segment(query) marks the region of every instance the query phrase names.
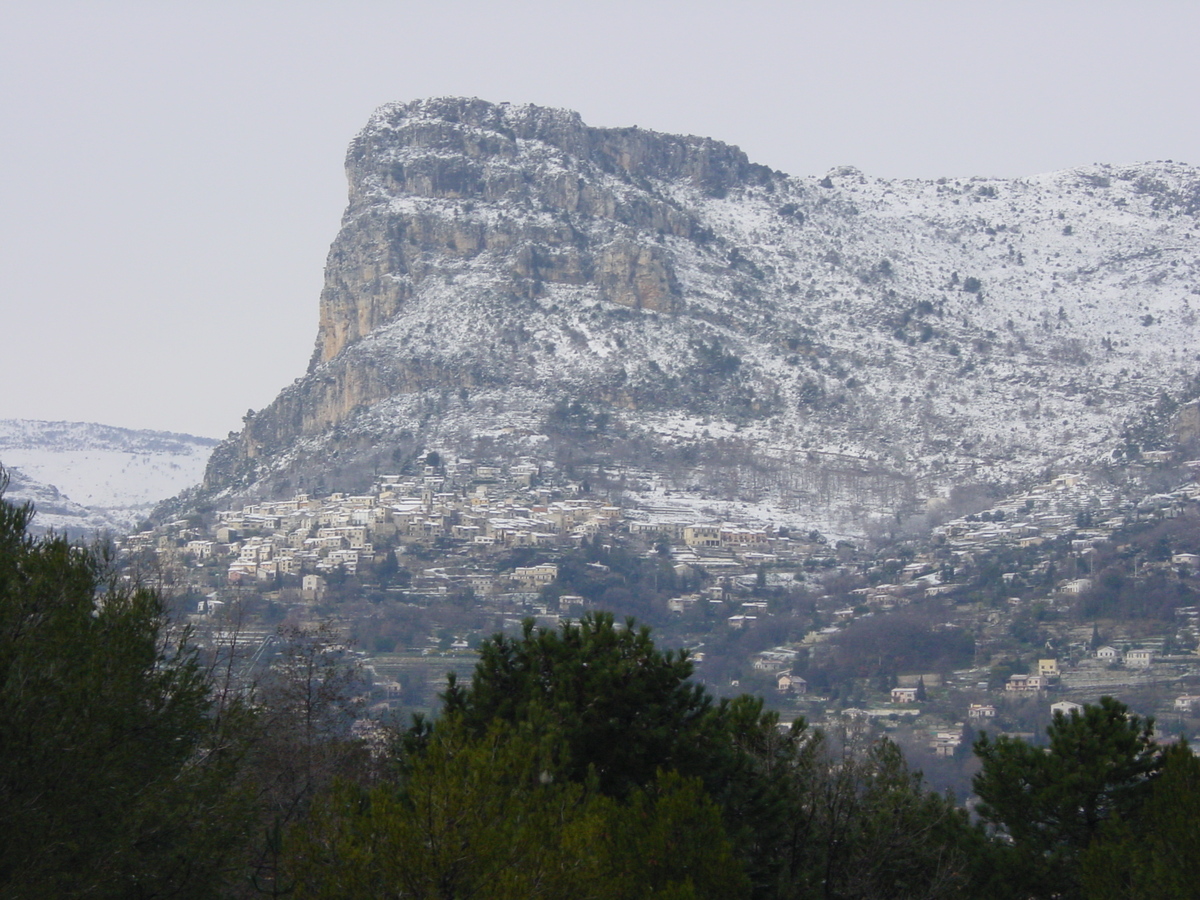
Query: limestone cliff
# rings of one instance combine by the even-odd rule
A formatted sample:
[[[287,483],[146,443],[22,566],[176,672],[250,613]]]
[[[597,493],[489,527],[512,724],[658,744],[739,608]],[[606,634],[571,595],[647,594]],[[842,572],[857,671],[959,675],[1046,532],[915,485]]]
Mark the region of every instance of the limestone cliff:
[[[1090,167],[1019,180],[884,181],[844,167],[819,178],[794,178],[751,163],[739,149],[704,138],[589,127],[573,112],[458,98],[388,105],[375,112],[346,154],[350,201],[327,263],[317,340],[309,371],[214,453],[206,481],[209,491],[283,491],[301,484],[351,487],[366,472],[386,469],[419,447],[436,445],[466,453],[581,453],[585,458],[635,462],[676,484],[817,510],[843,501],[843,517],[900,506],[964,479],[1005,481],[1054,465],[1078,464],[1109,453],[1124,421],[1152,398],[1183,383],[1194,367],[1200,180],[1193,168],[1175,163]]]
[[[310,370],[335,358],[345,347],[390,321],[428,278],[486,268],[495,286],[522,298],[543,294],[546,284],[595,285],[597,299],[633,308],[670,312],[680,295],[670,255],[643,240],[648,234],[693,238],[703,230],[694,216],[667,197],[645,189],[649,178],[681,181],[718,196],[753,175],[762,181],[771,173],[750,165],[740,150],[710,140],[677,138],[636,129],[596,129],[585,126],[577,114],[528,106],[497,106],[480,101],[437,100],[382,108],[352,144],[347,157],[350,197],[343,228],[330,253],[317,344]]]

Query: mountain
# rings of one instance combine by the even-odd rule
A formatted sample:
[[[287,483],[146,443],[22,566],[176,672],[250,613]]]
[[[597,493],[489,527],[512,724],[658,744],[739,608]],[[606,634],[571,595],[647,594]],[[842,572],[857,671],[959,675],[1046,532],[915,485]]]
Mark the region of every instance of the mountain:
[[[51,528],[74,535],[105,529],[126,530],[147,516],[158,502],[200,482],[216,440],[197,436],[154,431],[125,429],[99,424],[10,419],[0,421],[0,462],[10,474],[9,499],[34,502],[38,512],[33,523],[40,531]]]
[[[570,470],[603,472],[633,466],[620,485],[633,492],[685,491],[784,508],[835,530],[860,531],[870,519],[920,509],[920,501],[964,484],[1013,484],[1050,470],[1085,466],[1125,451],[1124,430],[1164,395],[1181,390],[1196,370],[1200,171],[1185,164],[1095,165],[1021,179],[885,180],[843,166],[820,177],[792,177],[749,161],[739,149],[709,139],[586,126],[575,112],[458,98],[386,105],[374,113],[347,153],[349,202],[327,263],[316,346],[309,370],[214,452],[204,482],[209,495],[277,496],[297,489],[350,488],[433,447],[478,459],[533,455]]]

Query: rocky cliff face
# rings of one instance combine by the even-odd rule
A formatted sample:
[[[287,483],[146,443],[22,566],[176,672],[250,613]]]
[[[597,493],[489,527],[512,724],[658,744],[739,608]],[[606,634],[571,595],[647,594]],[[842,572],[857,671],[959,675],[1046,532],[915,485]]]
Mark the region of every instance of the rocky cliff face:
[[[718,197],[736,185],[769,179],[771,172],[750,165],[740,150],[710,140],[678,138],[635,129],[591,129],[576,114],[528,106],[497,106],[480,101],[441,100],[383,108],[351,145],[347,158],[350,198],[344,227],[331,252],[316,351],[310,371],[336,357],[346,346],[390,322],[429,277],[485,269],[496,287],[523,298],[545,294],[547,285],[594,286],[596,299],[631,308],[670,312],[681,295],[670,254],[644,238],[663,234],[690,240],[705,230],[690,211],[652,189],[650,178],[674,181]]]
[[[321,484],[350,486],[367,471],[386,470],[421,445],[470,454],[564,454],[635,463],[667,483],[784,505],[850,522],[868,509],[896,509],[964,479],[1006,481],[1052,466],[1082,465],[1113,450],[1125,420],[1160,393],[1178,387],[1195,367],[1199,180],[1197,170],[1177,163],[1091,167],[1018,180],[883,181],[844,167],[819,178],[793,178],[749,162],[739,149],[705,139],[626,129],[589,129],[574,112],[446,98],[382,107],[347,152],[350,202],[328,260],[316,347],[308,372],[215,453],[206,480],[209,490],[268,493]]]

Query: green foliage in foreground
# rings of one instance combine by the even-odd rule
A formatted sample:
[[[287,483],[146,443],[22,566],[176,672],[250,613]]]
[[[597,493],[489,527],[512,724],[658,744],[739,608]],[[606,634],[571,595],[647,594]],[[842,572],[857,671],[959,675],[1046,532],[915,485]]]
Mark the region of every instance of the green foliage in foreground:
[[[471,685],[450,684],[442,721],[411,736],[417,774],[428,759],[445,754],[438,742],[446,736],[492,746],[500,739],[530,741],[534,735],[558,749],[536,768],[558,790],[581,791],[592,809],[606,809],[605,841],[594,843],[591,869],[602,872],[613,897],[660,896],[809,898],[882,896],[936,898],[966,897],[968,848],[982,839],[950,801],[927,792],[890,741],[868,744],[852,733],[833,740],[800,724],[784,730],[758,699],[746,696],[718,703],[690,680],[691,664],[684,656],[656,649],[647,629],[616,625],[610,615],[592,614],[555,631],[527,625],[517,639],[498,635],[485,643]],[[663,810],[683,803],[681,791],[699,792],[685,804],[695,811],[683,829]],[[664,857],[684,867],[664,877]],[[632,860],[651,861],[649,870],[632,864]],[[626,848],[609,860],[610,847]],[[519,757],[535,758],[528,746]],[[479,846],[460,835],[462,845]],[[659,832],[674,836],[655,842]]]
[[[745,898],[748,881],[734,860],[721,827],[719,812],[696,781],[665,773],[621,803],[604,796],[595,786],[556,778],[562,759],[529,731],[495,723],[482,738],[469,738],[460,727],[440,727],[405,779],[366,789],[343,783],[322,797],[305,826],[293,830],[292,841],[299,898],[493,898],[499,900],[530,898]]]
[[[1105,696],[1098,705],[1089,705],[1066,716],[1058,712],[1048,729],[1049,745],[1045,750],[1004,735],[993,741],[984,733],[974,747],[983,765],[973,784],[980,799],[979,814],[1010,840],[996,844],[993,855],[998,875],[1007,889],[1028,897],[1080,898],[1094,896],[1093,890],[1084,890],[1082,865],[1094,874],[1108,867],[1121,868],[1117,859],[1130,839],[1126,829],[1136,824],[1139,845],[1150,846],[1164,836],[1164,819],[1155,813],[1154,802],[1164,800],[1160,774],[1169,755],[1192,757],[1184,744],[1166,753],[1153,742],[1153,722],[1131,714],[1120,702]],[[1158,896],[1193,896],[1167,893]]]
[[[1114,817],[1102,830],[1099,839],[1081,856],[1081,880],[1084,896],[1098,900],[1150,900],[1195,897],[1198,860],[1200,853],[1200,761],[1186,744],[1180,743],[1168,748],[1163,755],[1160,775],[1154,782],[1141,814],[1128,818]]]
[[[221,884],[231,850],[246,838],[240,832],[245,810],[231,786],[239,755],[224,739],[210,712],[208,679],[190,652],[165,641],[163,606],[155,592],[107,582],[103,558],[59,538],[31,539],[26,532],[33,510],[0,500],[0,836],[0,897],[202,897]]]
[[[528,620],[519,639],[497,635],[483,643],[471,685],[462,687],[452,679],[443,704],[445,715],[476,735],[482,735],[495,720],[516,724],[536,719],[551,724],[569,751],[568,776],[580,781],[592,768],[604,793],[619,797],[652,780],[659,769],[672,769],[698,776],[713,754],[714,729],[720,727],[711,699],[701,686],[688,681],[693,666],[682,654],[657,650],[647,628],[618,628],[610,615],[589,615],[556,631],[535,628]]]

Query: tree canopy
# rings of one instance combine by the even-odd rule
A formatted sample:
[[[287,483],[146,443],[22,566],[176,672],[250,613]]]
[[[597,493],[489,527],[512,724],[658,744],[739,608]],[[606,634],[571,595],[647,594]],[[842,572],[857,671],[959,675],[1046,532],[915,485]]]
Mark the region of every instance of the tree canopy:
[[[124,585],[109,577],[103,553],[74,546],[61,537],[32,538],[27,529],[34,510],[5,501],[0,471],[0,835],[0,896],[119,897],[202,895],[220,881],[225,858],[238,834],[226,827],[235,815],[230,792],[222,788],[234,755],[215,738],[206,676],[185,646],[165,639],[163,602],[155,591]]]
[[[1196,867],[1200,852],[1200,760],[1184,741],[1165,749],[1160,775],[1152,783],[1150,794],[1140,815],[1133,819],[1114,818],[1102,828],[1100,840],[1094,842],[1081,857],[1081,883],[1086,896],[1100,900],[1180,900],[1196,896]]]
[[[607,614],[590,614],[555,631],[526,622],[519,638],[497,635],[485,642],[470,685],[450,684],[441,728],[462,729],[479,740],[500,722],[509,728],[528,727],[563,746],[561,775],[575,784],[593,784],[623,808],[635,807],[659,789],[665,772],[694,782],[720,811],[720,839],[706,840],[716,851],[727,839],[755,897],[872,897],[890,883],[904,897],[958,897],[966,884],[967,817],[950,802],[923,789],[920,773],[909,772],[896,745],[884,742],[835,755],[828,740],[800,724],[780,729],[777,715],[764,711],[762,699],[746,696],[716,702],[702,686],[690,682],[691,665],[685,654],[657,650],[648,630],[630,621],[622,628]],[[682,837],[673,845],[677,854],[692,843]]]
[[[483,642],[472,682],[465,686],[452,680],[445,697],[445,715],[458,718],[468,730],[481,735],[495,719],[516,724],[541,715],[561,736],[568,750],[570,776],[580,781],[593,768],[604,791],[617,797],[653,780],[658,769],[672,769],[689,774],[700,774],[703,757],[711,742],[714,723],[712,700],[703,687],[688,680],[693,668],[685,653],[657,649],[648,630],[630,620],[624,628],[615,623],[611,614],[590,613],[578,622],[565,622],[558,631],[537,627],[528,619],[518,639],[499,634]]]
[[[1095,705],[1088,705],[1067,715],[1057,712],[1047,731],[1050,743],[1045,750],[1013,737],[1001,736],[993,741],[984,733],[974,744],[983,766],[974,779],[981,817],[1012,840],[1001,848],[1010,851],[1007,866],[1014,878],[1026,883],[1031,896],[1079,897],[1078,861],[1108,823],[1115,819],[1133,821],[1150,795],[1151,781],[1163,764],[1162,752],[1153,739],[1153,721],[1131,714],[1124,704],[1105,696]]]
[[[290,833],[296,896],[303,898],[485,898],[489,900],[574,897],[580,900],[621,900],[634,897],[663,900],[733,900],[747,896],[748,883],[721,825],[720,811],[696,780],[665,772],[621,802],[600,793],[594,779],[584,783],[559,778],[562,747],[535,728],[496,721],[479,737],[472,736],[458,723],[442,723],[404,778],[365,789],[344,783],[321,795],[308,822]]]

